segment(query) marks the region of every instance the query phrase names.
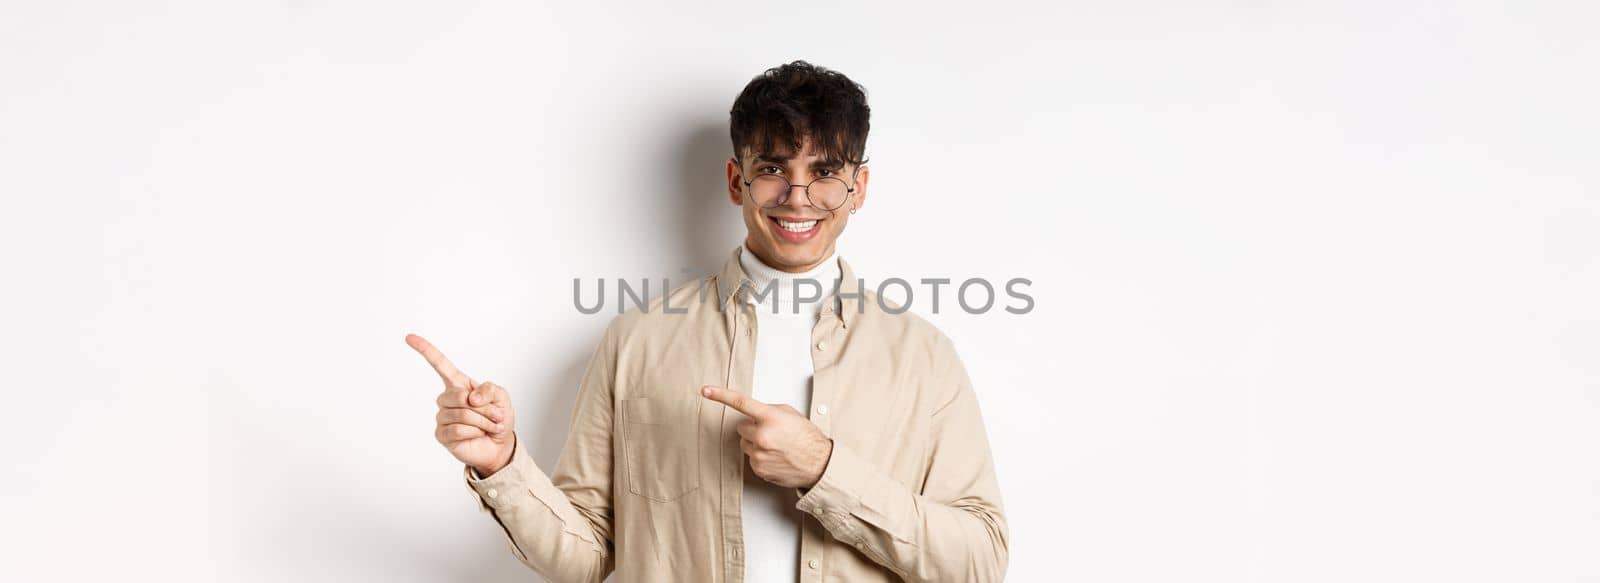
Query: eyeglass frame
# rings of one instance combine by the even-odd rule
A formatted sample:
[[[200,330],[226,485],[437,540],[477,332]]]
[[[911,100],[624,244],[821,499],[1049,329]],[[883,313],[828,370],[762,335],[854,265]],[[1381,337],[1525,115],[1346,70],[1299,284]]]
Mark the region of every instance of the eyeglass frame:
[[[802,186],[809,206],[828,212],[834,211],[845,206],[855,191],[854,182],[859,171],[865,162],[854,164],[852,171],[851,180],[847,182],[835,176],[819,177],[803,185],[796,185],[786,178],[779,176],[788,186],[785,190],[786,195],[792,193],[792,189],[797,186]],[[816,204],[809,191],[809,186],[823,179],[833,179],[846,183],[847,190],[846,195],[838,206],[831,208],[825,208]],[[753,180],[740,180],[749,190],[753,184]],[[735,160],[740,162],[741,174],[750,175],[743,171],[743,162],[735,155]],[[759,206],[764,209],[773,208],[786,204],[787,198],[784,203],[779,203],[772,207]]]

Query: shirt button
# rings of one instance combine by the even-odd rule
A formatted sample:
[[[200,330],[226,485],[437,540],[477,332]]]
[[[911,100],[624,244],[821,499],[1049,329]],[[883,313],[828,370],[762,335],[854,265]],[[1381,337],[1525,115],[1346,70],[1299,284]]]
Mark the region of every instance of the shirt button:
[[[814,559],[808,560],[808,567],[812,569],[818,569],[818,561]]]
[[[498,498],[498,491],[493,488],[489,488],[485,493],[489,498],[494,499]]]
[[[823,350],[824,352],[827,348],[827,341],[819,341],[816,346],[818,350]]]
[[[826,414],[828,410],[827,406],[824,404],[818,405],[817,410],[818,414]]]

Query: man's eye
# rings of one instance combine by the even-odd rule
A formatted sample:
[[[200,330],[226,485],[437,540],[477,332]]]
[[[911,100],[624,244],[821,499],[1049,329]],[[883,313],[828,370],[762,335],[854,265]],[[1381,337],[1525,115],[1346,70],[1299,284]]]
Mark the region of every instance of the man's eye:
[[[772,170],[781,171],[781,169],[776,166],[766,166],[758,169],[758,171],[762,172],[766,172],[768,170]]]
[[[824,177],[829,176],[833,176],[835,171],[830,169],[821,169],[818,171],[820,176]]]

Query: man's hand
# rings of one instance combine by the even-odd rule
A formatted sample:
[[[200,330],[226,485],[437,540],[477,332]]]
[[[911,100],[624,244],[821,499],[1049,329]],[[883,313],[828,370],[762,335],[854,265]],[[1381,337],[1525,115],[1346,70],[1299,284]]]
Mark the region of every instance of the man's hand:
[[[740,393],[719,387],[707,385],[700,390],[704,397],[724,404],[744,414],[747,418],[737,423],[737,430],[741,436],[740,445],[749,460],[750,466],[757,476],[776,485],[795,488],[809,488],[819,480],[831,456],[833,442],[807,418],[788,404],[774,405],[760,402]]]
[[[456,368],[439,350],[419,335],[406,335],[406,343],[423,356],[444,381],[445,389],[437,398],[436,439],[457,459],[475,469],[480,476],[487,477],[510,463],[515,445],[514,414],[508,393],[501,387],[490,382],[477,383]]]

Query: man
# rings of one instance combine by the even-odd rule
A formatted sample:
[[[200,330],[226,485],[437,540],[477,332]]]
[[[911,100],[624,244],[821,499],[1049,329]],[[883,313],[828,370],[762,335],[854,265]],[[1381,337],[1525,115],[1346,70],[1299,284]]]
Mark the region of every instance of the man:
[[[420,336],[406,337],[446,381],[439,398],[436,437],[464,466],[468,487],[501,527],[516,558],[544,577],[555,582],[600,582],[615,570],[619,581],[751,582],[1002,581],[1008,560],[1008,530],[975,391],[949,339],[926,321],[893,305],[883,306],[835,252],[836,240],[866,200],[869,173],[863,155],[869,115],[863,88],[836,72],[799,61],[765,71],[745,88],[730,111],[734,157],[727,162],[728,195],[741,209],[748,236],[720,270],[612,319],[583,374],[565,446],[549,478],[531,459],[514,431],[515,417],[506,389],[466,376]]]

